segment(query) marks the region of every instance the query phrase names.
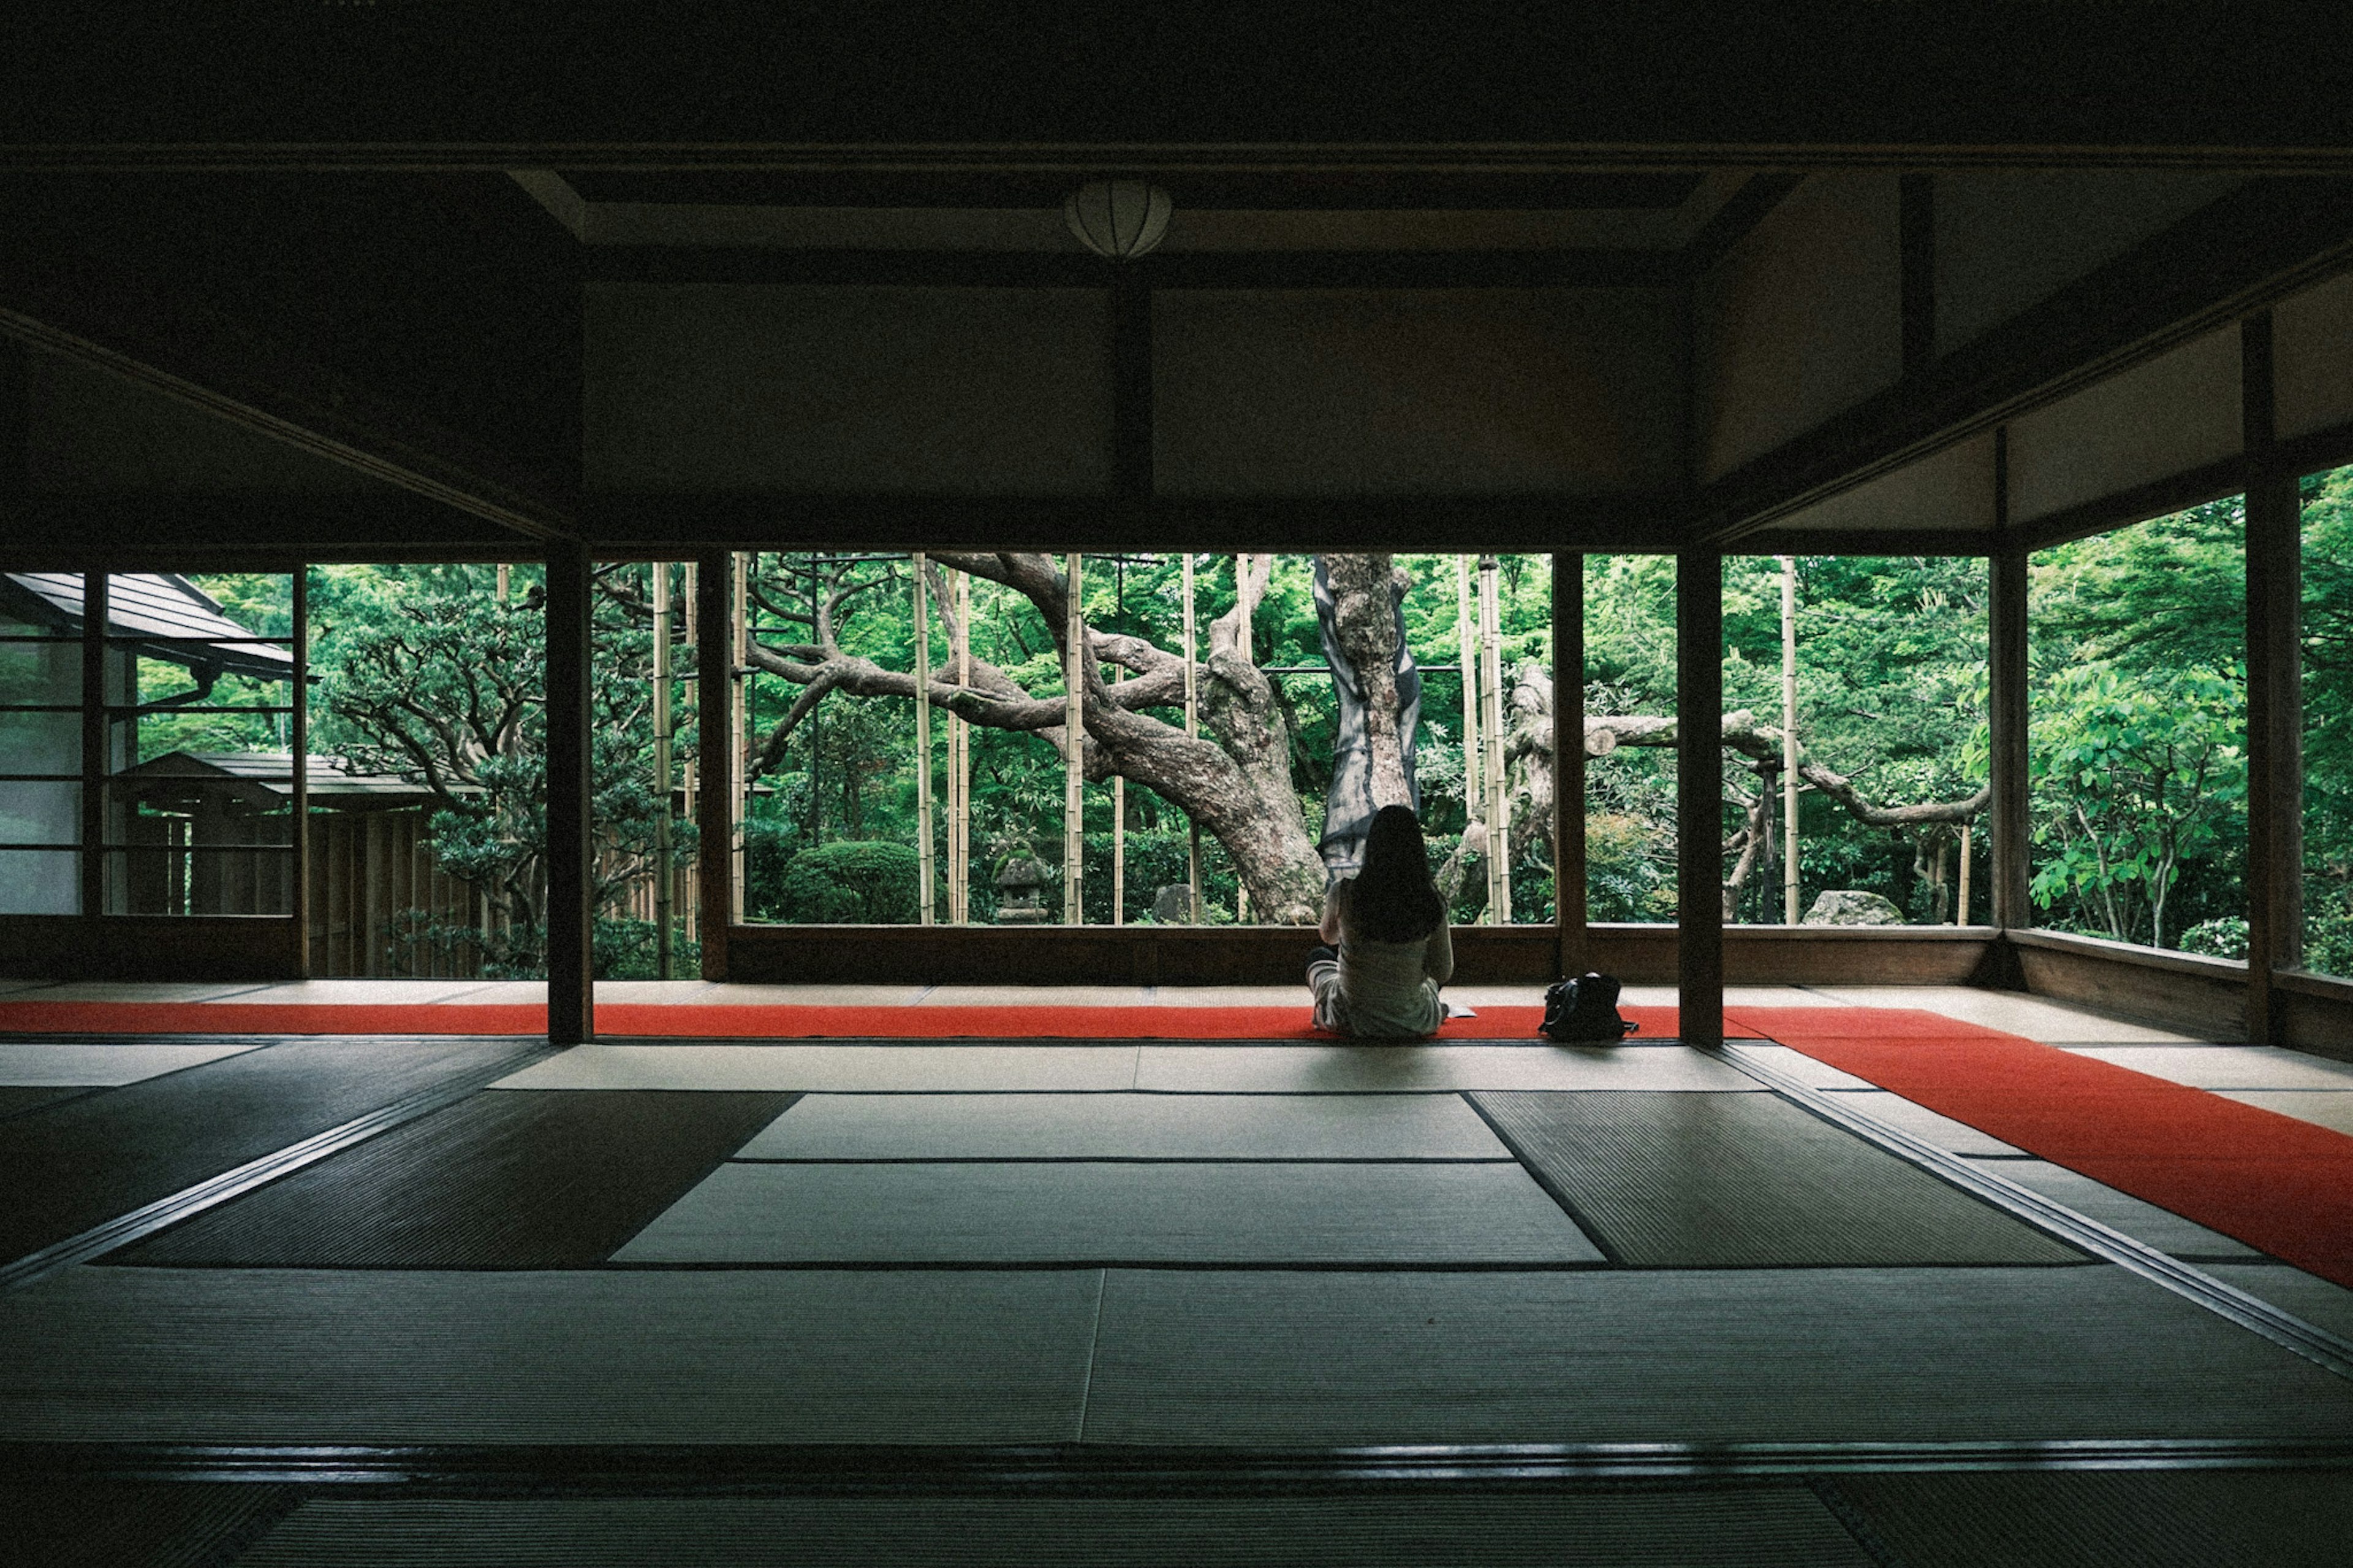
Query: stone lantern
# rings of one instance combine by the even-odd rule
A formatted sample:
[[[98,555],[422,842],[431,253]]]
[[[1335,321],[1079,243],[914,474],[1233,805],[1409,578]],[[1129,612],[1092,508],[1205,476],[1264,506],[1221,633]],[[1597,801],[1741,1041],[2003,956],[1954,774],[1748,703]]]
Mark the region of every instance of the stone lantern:
[[[1001,896],[996,923],[1006,924],[1029,924],[1046,923],[1050,913],[1041,904],[1042,889],[1051,874],[1049,867],[1031,854],[1017,851],[1004,864],[994,879]]]

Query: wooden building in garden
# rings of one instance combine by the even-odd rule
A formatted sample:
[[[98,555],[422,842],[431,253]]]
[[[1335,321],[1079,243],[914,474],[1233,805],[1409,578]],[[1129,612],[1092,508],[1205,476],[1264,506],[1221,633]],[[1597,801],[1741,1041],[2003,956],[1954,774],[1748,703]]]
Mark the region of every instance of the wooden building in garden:
[[[16,1533],[58,1562],[2326,1563],[2353,1540],[2353,978],[2306,963],[2307,757],[2324,751],[2306,704],[2306,490],[2353,459],[2353,62],[2342,28],[2197,5],[1794,5],[1706,20],[1661,8],[1101,14],[287,4],[259,20],[184,6],[94,37],[69,6],[0,25],[0,1481]],[[1081,795],[1190,756],[1242,789],[1288,765],[1221,752],[1228,702],[1271,704],[1248,618],[1194,643],[1191,563],[1265,553],[1548,559],[1550,920],[1455,930],[1452,1019],[1427,1043],[1338,1041],[1308,1027],[1303,923],[1085,923],[1074,872],[1021,925],[976,922],[949,891],[995,875],[959,834],[976,713],[1065,749],[1066,868],[1082,861]],[[1749,555],[1960,560],[1987,615],[1978,875],[1955,924],[1728,923],[1725,562]],[[2030,658],[2030,563],[2040,551],[2242,497],[2243,710],[2230,716],[2243,957],[2049,930],[2033,805],[2093,784],[2029,763],[2055,671]],[[395,917],[491,918],[425,850],[421,791],[315,757],[308,709],[332,572],[470,567],[535,628],[493,675],[530,667],[545,770],[511,816],[543,849],[544,981],[493,983],[463,953],[404,979],[385,967]],[[758,680],[777,717],[840,681],[905,682],[903,740],[920,748],[924,922],[787,926],[748,918],[742,890]],[[1588,737],[1587,559],[1672,560],[1674,707],[1644,734],[1674,758],[1673,921],[1588,919]],[[915,645],[878,652],[747,585],[774,554],[916,557]],[[618,894],[603,717],[646,703],[662,857],[699,843],[693,875]],[[1183,657],[1113,646],[1068,586],[1088,558],[1185,557]],[[282,692],[269,748],[139,750],[137,720],[231,678]],[[1052,642],[1034,692],[958,666],[959,583],[1003,584]],[[1535,1034],[1546,984],[1598,970],[1624,980],[1632,1037],[1558,1045]],[[671,980],[596,982],[617,915],[689,929]],[[216,573],[283,586],[286,636],[241,628],[192,581]],[[656,630],[628,691],[596,662],[617,595]],[[445,694],[416,705],[470,767],[490,752]]]

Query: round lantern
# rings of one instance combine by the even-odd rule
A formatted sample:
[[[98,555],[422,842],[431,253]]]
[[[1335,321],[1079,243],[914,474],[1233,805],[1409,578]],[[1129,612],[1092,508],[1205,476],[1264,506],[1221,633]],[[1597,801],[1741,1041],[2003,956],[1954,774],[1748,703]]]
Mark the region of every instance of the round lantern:
[[[1172,209],[1172,200],[1165,190],[1141,180],[1108,180],[1090,182],[1065,198],[1064,216],[1071,233],[1095,253],[1113,260],[1132,260],[1153,250],[1164,237]]]

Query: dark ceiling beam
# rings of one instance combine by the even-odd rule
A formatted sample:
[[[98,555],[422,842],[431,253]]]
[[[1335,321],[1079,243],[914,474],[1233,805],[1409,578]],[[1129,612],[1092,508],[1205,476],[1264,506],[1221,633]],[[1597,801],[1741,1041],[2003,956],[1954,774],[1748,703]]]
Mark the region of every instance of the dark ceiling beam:
[[[1150,289],[1547,288],[1575,287],[1632,288],[1678,286],[1687,275],[1675,250],[1531,250],[1521,251],[1157,253],[1124,266]],[[892,250],[806,250],[647,247],[588,249],[582,259],[584,281],[822,286],[891,285],[930,287],[1069,288],[1108,289],[1113,282],[1113,264],[1083,253]]]
[[[1714,214],[1684,248],[1681,260],[1688,273],[1696,276],[1719,261],[1801,183],[1802,175],[1782,170],[1754,174]]]
[[[105,370],[206,413],[534,541],[575,537],[578,528],[569,507],[539,480],[459,435],[365,387],[284,349],[244,320],[178,299],[83,254],[21,243],[0,253],[0,336]]]
[[[1980,142],[1879,140],[1694,141],[1493,143],[1471,142],[1219,144],[1110,141],[1050,144],[968,142],[915,145],[884,142],[763,142],[752,141],[230,141],[82,142],[0,139],[0,174],[174,174],[285,173],[502,174],[520,169],[638,174],[728,171],[780,174],[913,176],[1018,173],[1074,180],[1145,170],[1174,178],[1187,172],[1293,175],[1374,172],[1536,175],[1574,173],[1676,173],[1716,167],[1786,174],[1838,170],[2099,169],[2353,175],[2353,149],[2339,140],[2269,146],[2254,142]]]
[[[1233,550],[1266,548],[1271,542],[1292,551],[1376,549],[1440,552],[1479,549],[1535,552],[1576,548],[1638,552],[1672,551],[1687,500],[1674,496],[1243,499],[1061,497],[1038,499],[701,495],[591,496],[582,501],[590,543],[601,555],[674,558],[686,549],[866,547],[891,550]]]
[[[410,492],[387,489],[379,492],[313,496],[243,493],[189,495],[142,492],[94,494],[39,492],[19,495],[7,510],[13,531],[6,555],[12,569],[79,571],[94,558],[105,565],[160,571],[239,562],[517,559],[535,559],[538,544],[509,529]]]
[[[1694,542],[1727,550],[1777,520],[2143,362],[2353,264],[2353,180],[2261,180],[2211,204],[2005,323],[1807,433],[1701,489],[1691,521]]]

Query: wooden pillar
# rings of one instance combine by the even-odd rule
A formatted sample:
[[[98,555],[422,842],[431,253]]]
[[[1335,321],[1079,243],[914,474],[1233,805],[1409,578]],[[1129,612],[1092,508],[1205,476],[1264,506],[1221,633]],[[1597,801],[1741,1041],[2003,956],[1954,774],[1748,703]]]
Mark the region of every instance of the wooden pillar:
[[[2297,475],[2276,458],[2274,414],[2272,318],[2264,311],[2242,323],[2242,408],[2249,480],[2245,508],[2248,769],[2246,887],[2249,922],[2247,1031],[2252,1043],[2284,1044],[2283,1016],[2273,975],[2300,966],[2302,929],[2301,518]]]
[[[1583,555],[1556,552],[1552,558],[1554,821],[1553,825],[1556,920],[1556,973],[1561,976],[1581,974],[1590,967],[1588,910],[1583,669],[1584,664]]]
[[[298,978],[310,979],[313,963],[311,937],[311,845],[308,763],[308,563],[297,563],[292,575],[291,671],[289,732],[291,771],[290,796],[292,859],[290,913],[293,921],[294,969]]]
[[[2031,868],[2029,759],[2030,692],[2029,686],[2028,559],[2023,548],[1999,546],[1989,560],[1989,734],[1991,923],[2006,930],[2029,929],[2035,923],[2029,892]],[[2006,431],[1996,431],[1996,517],[1998,527],[2007,524]]]
[[[106,845],[111,766],[111,728],[107,704],[114,694],[108,689],[108,577],[102,567],[90,564],[82,573],[83,614],[82,675],[82,755],[80,892],[81,913],[91,918],[105,913],[109,870]]]
[[[570,1046],[594,1037],[592,943],[594,918],[591,762],[591,563],[585,542],[555,542],[548,546],[545,567],[545,749],[546,769],[548,1027],[551,1043]]]
[[[699,848],[697,887],[702,974],[705,980],[724,981],[728,974],[728,935],[734,920],[729,868],[736,804],[726,786],[732,776],[734,628],[729,616],[734,595],[733,554],[713,552],[698,559],[694,574],[696,653],[697,769],[702,785],[695,805]]]
[[[1678,892],[1678,1000],[1682,1040],[1710,1048],[1723,1043],[1722,616],[1722,555],[1713,552],[1691,552],[1677,558],[1678,721],[1677,772],[1679,862]]]

